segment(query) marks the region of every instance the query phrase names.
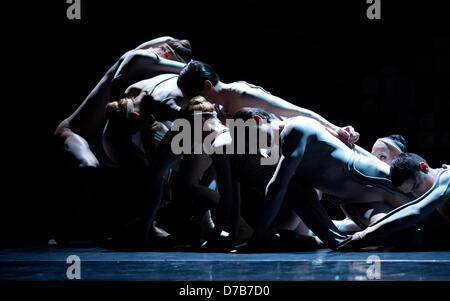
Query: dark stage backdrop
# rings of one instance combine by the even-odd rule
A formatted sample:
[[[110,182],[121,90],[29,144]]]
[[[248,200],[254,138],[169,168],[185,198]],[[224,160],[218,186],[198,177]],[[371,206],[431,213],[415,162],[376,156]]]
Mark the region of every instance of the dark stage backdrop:
[[[369,150],[376,138],[396,133],[406,136],[409,150],[423,155],[434,168],[450,160],[450,95],[449,91],[450,67],[450,19],[445,8],[427,1],[418,2],[381,0],[381,20],[369,20],[366,16],[367,0],[248,1],[93,1],[81,0],[81,20],[69,20],[66,16],[66,0],[19,3],[20,7],[3,11],[10,21],[4,26],[9,42],[2,46],[8,53],[5,60],[7,84],[4,88],[12,101],[4,99],[4,116],[12,117],[4,127],[4,169],[7,179],[3,181],[5,194],[1,201],[2,229],[3,237],[39,238],[52,209],[46,205],[54,188],[52,178],[47,174],[52,164],[51,136],[59,122],[73,112],[112,64],[126,51],[149,39],[164,35],[189,39],[192,44],[194,57],[212,65],[225,82],[243,80],[263,87],[270,92],[298,105],[315,111],[337,125],[353,125],[361,134],[359,145]]]

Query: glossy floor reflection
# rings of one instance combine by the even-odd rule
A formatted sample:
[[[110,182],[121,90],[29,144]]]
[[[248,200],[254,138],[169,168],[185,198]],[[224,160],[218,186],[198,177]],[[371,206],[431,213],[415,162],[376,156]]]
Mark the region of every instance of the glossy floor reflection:
[[[117,252],[99,248],[65,248],[30,247],[26,248],[8,248],[0,250],[0,280],[29,280],[33,281],[50,280],[56,281],[67,280],[66,272],[68,267],[67,259],[71,254],[80,257],[81,276],[82,280],[155,281],[248,281],[358,281],[370,280],[393,281],[450,281],[450,251],[430,252],[373,252],[343,253],[325,250],[306,252],[249,254],[202,253],[186,252]]]

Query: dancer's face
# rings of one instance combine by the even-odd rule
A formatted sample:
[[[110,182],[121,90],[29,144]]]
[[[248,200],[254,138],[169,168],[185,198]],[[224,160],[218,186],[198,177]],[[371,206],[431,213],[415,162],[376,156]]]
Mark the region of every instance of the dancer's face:
[[[203,91],[197,91],[193,89],[185,88],[180,88],[181,91],[183,96],[187,99],[191,99],[196,96],[201,96],[205,97]]]
[[[418,175],[413,178],[408,179],[401,184],[398,188],[403,192],[407,194],[410,193],[417,198],[425,194],[433,185],[435,180],[429,172],[429,167],[425,163],[421,163],[421,170]]]
[[[381,142],[382,141],[378,141],[373,145],[371,153],[375,156],[380,160],[390,165],[395,155],[389,150],[385,143]]]
[[[209,80],[206,80],[203,85],[202,89],[200,90],[189,87],[179,87],[182,92],[183,95],[188,99],[190,99],[196,96],[201,96],[207,99],[209,102],[214,103],[214,99],[215,99],[214,95],[217,94],[215,87]]]
[[[206,98],[208,101],[213,102],[214,98],[213,95],[216,92],[215,87],[209,80],[207,80],[204,82],[203,89],[197,93],[200,95]]]

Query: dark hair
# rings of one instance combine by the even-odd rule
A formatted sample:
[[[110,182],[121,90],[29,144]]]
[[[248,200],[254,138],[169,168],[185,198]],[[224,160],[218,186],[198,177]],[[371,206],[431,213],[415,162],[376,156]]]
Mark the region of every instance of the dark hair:
[[[170,46],[176,54],[184,60],[184,62],[189,62],[192,58],[192,50],[190,42],[187,40],[181,40],[175,39],[173,40],[169,40],[166,44]],[[162,47],[164,48],[164,44]]]
[[[196,60],[192,60],[182,69],[178,78],[177,83],[178,87],[186,94],[185,96],[189,99],[199,94],[199,92],[203,90],[204,81],[209,80],[214,86],[220,81],[218,74],[213,70],[211,66],[205,63]]]
[[[235,113],[232,118],[235,120],[240,119],[244,121],[246,121],[253,118],[253,116],[257,115],[264,119],[268,120],[272,119],[270,114],[264,110],[259,108],[247,107],[245,107],[235,112]]]
[[[259,108],[249,107],[245,107],[237,111],[236,111],[232,117],[233,121],[234,120],[242,119],[245,123],[248,120],[253,119],[256,114],[263,119],[269,121],[273,118],[269,113],[264,110]],[[248,127],[245,127],[245,132],[244,134],[246,147],[245,152],[247,155],[250,151],[250,147],[249,145],[250,139],[250,131]],[[231,137],[237,137],[237,132],[239,129],[235,127]],[[259,145],[259,128],[258,123],[256,123],[257,127],[257,142]],[[236,142],[238,141],[233,141],[235,149],[237,148]]]
[[[390,171],[390,176],[392,183],[394,187],[398,187],[402,185],[406,180],[416,177],[420,171],[420,162],[425,162],[427,161],[417,154],[404,152],[405,153],[401,153],[394,157],[393,161],[391,162]]]
[[[400,149],[403,152],[407,152],[407,148],[406,139],[401,135],[397,134],[393,134],[386,137],[385,138],[392,140]]]

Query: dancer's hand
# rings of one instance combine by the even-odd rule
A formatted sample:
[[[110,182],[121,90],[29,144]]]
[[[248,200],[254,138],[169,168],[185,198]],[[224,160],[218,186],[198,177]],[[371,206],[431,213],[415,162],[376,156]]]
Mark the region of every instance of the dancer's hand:
[[[349,237],[340,243],[339,244],[337,248],[338,251],[355,251],[361,249],[361,247],[363,247],[365,242],[363,232],[356,232],[355,234],[347,236]]]
[[[336,131],[338,135],[338,138],[342,140],[343,142],[347,144],[351,147],[353,148],[355,143],[359,140],[360,135],[359,133],[355,131],[353,127],[349,125],[349,126],[339,128],[338,127]]]
[[[352,235],[352,240],[361,240],[365,237],[364,236],[362,231],[358,232],[357,232]]]

